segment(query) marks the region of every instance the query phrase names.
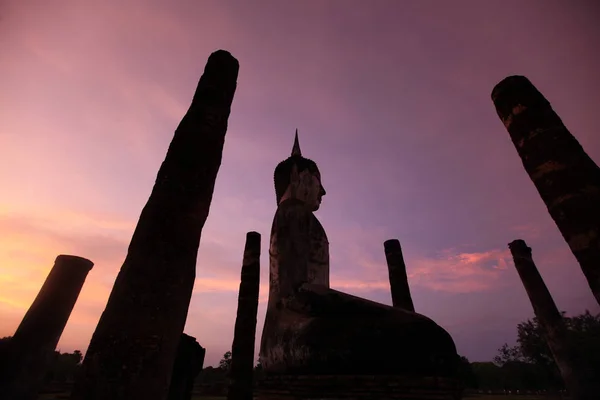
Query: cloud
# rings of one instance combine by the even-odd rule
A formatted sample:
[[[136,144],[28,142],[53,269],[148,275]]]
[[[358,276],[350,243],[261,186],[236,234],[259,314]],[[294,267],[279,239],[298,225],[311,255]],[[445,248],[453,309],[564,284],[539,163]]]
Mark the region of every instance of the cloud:
[[[499,279],[506,270],[508,265],[512,264],[508,250],[493,250],[475,253],[462,253],[451,250],[443,250],[436,257],[415,256],[405,259],[409,283],[413,291],[422,288],[454,293],[463,293],[483,291],[493,288],[500,284]],[[382,279],[374,280],[365,279],[358,281],[332,281],[333,285],[354,290],[389,290],[389,281]],[[381,278],[387,274],[387,265],[364,264],[368,270],[376,269],[380,271],[377,275]]]
[[[408,239],[403,245],[403,252],[410,286],[413,291],[421,288],[453,293],[463,293],[484,291],[504,285],[502,278],[512,265],[512,258],[508,249],[485,249],[478,251],[465,251],[465,248],[476,249],[481,246],[468,245],[434,251],[419,245]],[[346,226],[337,226],[329,236],[331,257],[331,287],[344,288],[352,292],[378,290],[389,291],[389,281],[387,265],[383,248],[383,242],[392,237],[386,228],[380,227],[361,228],[356,225],[350,224]]]
[[[492,250],[481,252],[473,252],[469,253],[444,250],[437,257],[429,258],[419,258],[411,261],[412,268],[408,274],[410,280],[416,285],[436,290],[461,293],[487,290],[500,284],[499,279],[512,263],[509,250]]]

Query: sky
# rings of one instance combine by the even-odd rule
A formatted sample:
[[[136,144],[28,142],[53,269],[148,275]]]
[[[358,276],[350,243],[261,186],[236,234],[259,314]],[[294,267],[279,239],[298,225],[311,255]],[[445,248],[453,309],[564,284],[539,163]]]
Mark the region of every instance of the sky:
[[[0,302],[0,337],[12,334],[41,287],[58,254],[75,254],[95,262],[58,345],[60,351],[86,350],[125,255],[129,241],[177,125],[187,109],[209,54],[218,49],[229,50],[240,62],[240,72],[210,214],[202,232],[194,290],[185,330],[207,349],[205,365],[214,365],[231,348],[245,235],[249,230],[262,233],[261,281],[256,344],[258,349],[268,293],[268,237],[276,205],[272,174],[277,163],[289,156],[297,127],[304,156],[317,161],[327,193],[317,215],[329,235],[332,288],[391,305],[391,297],[382,242],[395,237],[402,243],[415,309],[436,321],[453,336],[459,353],[474,361],[491,360],[502,343],[515,343],[516,325],[534,314],[513,264],[506,244],[521,237],[532,247],[535,261],[559,308],[571,315],[599,309],[579,267],[528,176],[489,98],[494,85],[510,74],[526,75],[546,97],[591,157],[600,162],[600,137],[596,118],[600,101],[600,4],[594,1],[512,1],[355,0],[307,1],[4,0],[0,2]]]

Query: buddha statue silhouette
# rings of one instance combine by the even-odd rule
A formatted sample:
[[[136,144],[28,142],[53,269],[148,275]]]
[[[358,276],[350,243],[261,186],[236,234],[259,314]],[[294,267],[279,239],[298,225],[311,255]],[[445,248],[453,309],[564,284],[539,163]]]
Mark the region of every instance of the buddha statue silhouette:
[[[453,340],[445,330],[423,315],[367,300],[331,289],[329,285],[329,244],[325,231],[313,212],[319,209],[322,197],[326,194],[316,162],[302,156],[296,131],[292,155],[277,166],[274,177],[276,196],[278,206],[273,222],[270,241],[270,287],[267,311],[260,348],[260,358],[266,376],[273,375],[390,375],[438,377],[454,377],[458,358]]]

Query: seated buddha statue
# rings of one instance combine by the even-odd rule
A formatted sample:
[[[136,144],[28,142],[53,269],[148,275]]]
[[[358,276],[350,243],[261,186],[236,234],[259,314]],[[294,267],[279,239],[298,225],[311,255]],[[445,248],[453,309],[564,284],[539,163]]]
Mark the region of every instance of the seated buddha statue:
[[[318,167],[313,161],[302,156],[296,131],[292,154],[276,167],[274,176],[277,206],[270,238],[270,285],[268,305],[260,348],[260,358],[265,375],[392,375],[430,377],[451,377],[455,374],[458,358],[453,340],[446,331],[430,319],[420,314],[353,296],[330,288],[329,243],[324,229],[313,213],[319,209],[325,192]]]

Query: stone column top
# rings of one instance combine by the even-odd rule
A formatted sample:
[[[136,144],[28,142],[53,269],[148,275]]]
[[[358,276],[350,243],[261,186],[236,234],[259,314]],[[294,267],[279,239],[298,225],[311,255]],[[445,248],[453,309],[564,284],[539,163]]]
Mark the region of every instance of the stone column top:
[[[88,259],[81,257],[73,255],[68,255],[62,254],[56,257],[55,264],[63,266],[64,265],[68,265],[73,267],[82,268],[87,268],[88,271],[92,269],[94,263]]]
[[[247,247],[248,245],[253,247],[258,246],[260,247],[261,237],[260,233],[253,231],[247,232],[246,239]]]
[[[225,50],[218,50],[210,54],[205,69],[205,73],[210,74],[221,75],[224,68],[228,70],[223,76],[230,76],[233,74],[237,75],[239,68],[239,63],[237,59],[231,55],[231,53]]]
[[[526,258],[531,258],[532,252],[532,248],[528,247],[525,241],[521,239],[517,239],[509,243],[508,246],[514,258],[514,256],[516,256]]]
[[[398,239],[389,239],[384,242],[384,250],[386,254],[390,252],[397,251],[395,250],[401,249],[400,243]]]
[[[544,104],[549,104],[548,100],[542,95],[529,79],[523,76],[509,76],[498,83],[493,89],[491,93],[491,98],[499,113],[502,113],[501,117],[505,117],[511,113],[514,107],[521,105],[526,108],[537,105]]]

